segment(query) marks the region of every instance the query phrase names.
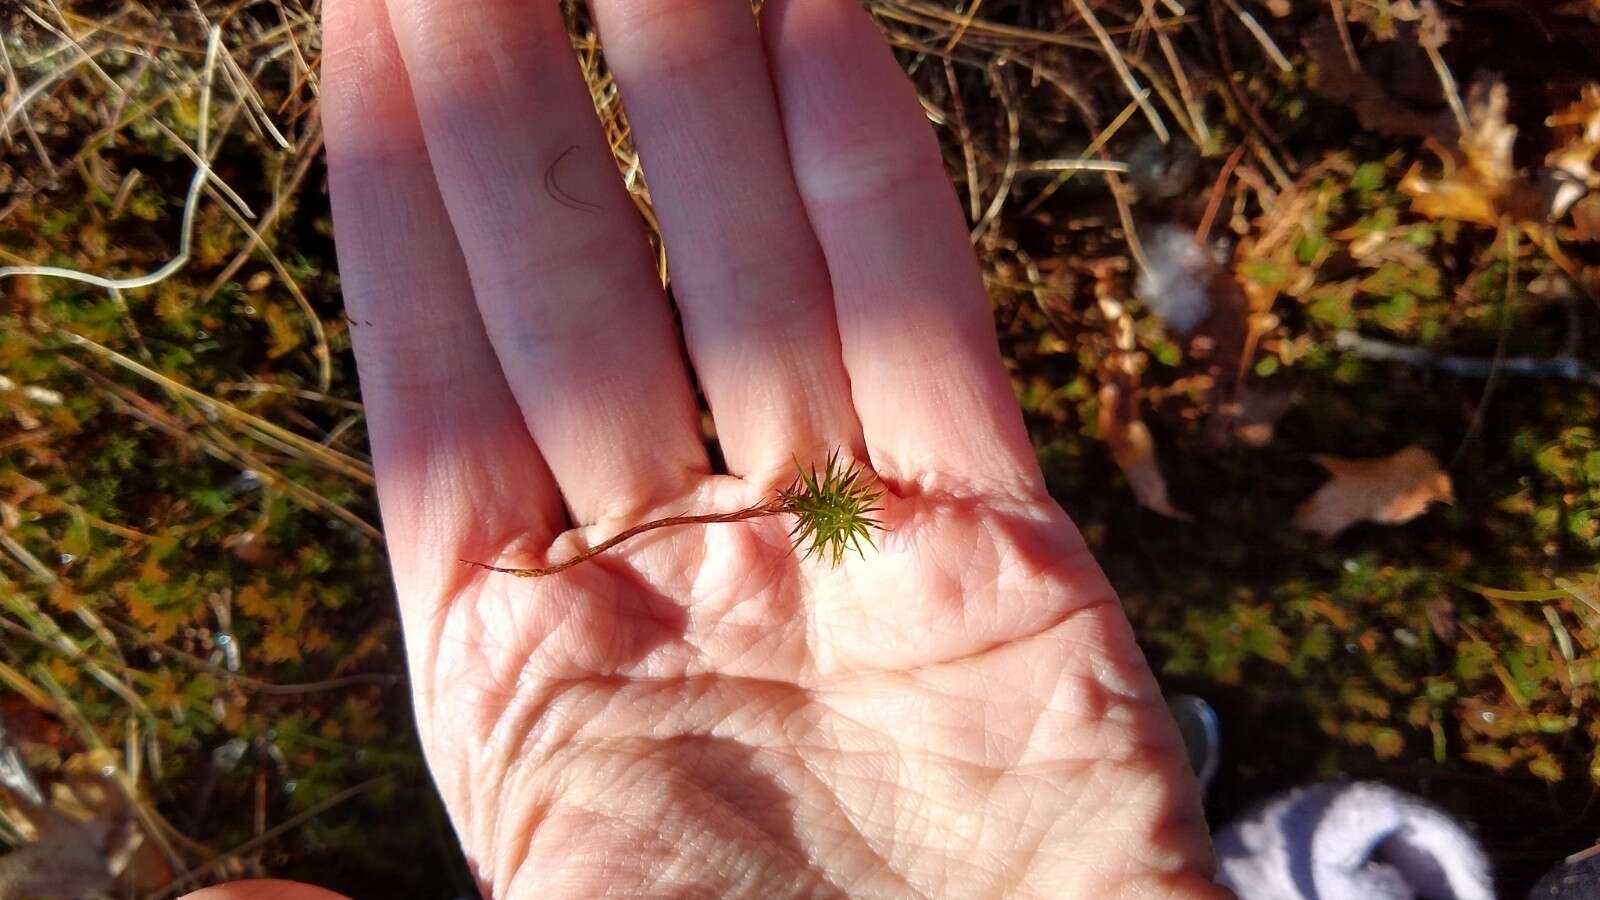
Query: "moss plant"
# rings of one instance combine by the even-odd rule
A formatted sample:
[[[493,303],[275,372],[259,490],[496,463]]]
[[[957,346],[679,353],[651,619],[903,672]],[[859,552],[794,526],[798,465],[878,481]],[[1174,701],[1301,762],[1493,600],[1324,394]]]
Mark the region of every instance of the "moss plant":
[[[817,557],[839,566],[848,551],[864,552],[863,544],[873,546],[872,533],[884,527],[872,514],[882,511],[875,505],[882,496],[881,486],[857,463],[844,463],[835,451],[822,469],[800,467],[795,482],[764,502],[727,513],[672,516],[641,523],[562,562],[543,568],[505,568],[463,559],[464,564],[489,571],[529,578],[550,576],[584,563],[643,533],[667,527],[743,521],[785,514],[793,515],[795,520],[789,535],[795,548],[803,551],[803,558]]]

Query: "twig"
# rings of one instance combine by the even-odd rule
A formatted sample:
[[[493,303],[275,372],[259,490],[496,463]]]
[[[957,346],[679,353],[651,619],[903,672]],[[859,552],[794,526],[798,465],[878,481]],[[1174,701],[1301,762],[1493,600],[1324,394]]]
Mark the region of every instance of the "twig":
[[[241,687],[256,693],[278,696],[288,696],[324,692],[359,686],[374,686],[389,687],[403,682],[403,676],[378,673],[363,673],[304,683],[275,683],[244,675],[200,657],[164,643],[116,619],[105,619],[108,624],[145,648],[181,661],[195,668],[235,682]]]
[[[147,895],[144,900],[163,900],[174,895],[187,884],[193,882],[202,871],[228,857],[234,857],[249,853],[269,843],[278,837],[388,780],[392,776],[380,775],[343,790],[295,815],[258,836],[176,875],[167,887]]]
[[[1203,243],[1208,241],[1216,216],[1219,211],[1226,187],[1247,148],[1245,144],[1240,144],[1230,155],[1221,170],[1213,186],[1207,206],[1196,230],[1196,239]]]
[[[1469,446],[1481,432],[1489,405],[1496,392],[1503,374],[1503,366],[1508,343],[1517,285],[1519,248],[1518,243],[1518,229],[1506,221],[1502,226],[1508,245],[1506,258],[1507,280],[1501,305],[1499,326],[1495,349],[1485,380],[1483,391],[1475,408],[1468,428],[1449,465],[1452,470],[1460,460]]]
[[[1341,331],[1335,335],[1335,347],[1359,358],[1380,362],[1392,362],[1469,379],[1488,379],[1496,368],[1495,359],[1454,355],[1369,337],[1348,331]],[[1500,359],[1498,371],[1505,376],[1568,381],[1600,388],[1600,371],[1581,360],[1570,356],[1559,356],[1551,358],[1511,357]]]

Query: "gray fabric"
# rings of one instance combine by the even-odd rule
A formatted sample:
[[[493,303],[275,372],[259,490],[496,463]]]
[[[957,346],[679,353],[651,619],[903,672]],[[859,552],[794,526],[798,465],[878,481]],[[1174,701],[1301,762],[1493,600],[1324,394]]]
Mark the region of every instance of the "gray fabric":
[[[1219,866],[1219,882],[1233,890],[1241,900],[1494,900],[1487,858],[1474,839],[1452,817],[1415,797],[1375,783],[1320,784],[1280,795],[1216,834],[1215,841]]]

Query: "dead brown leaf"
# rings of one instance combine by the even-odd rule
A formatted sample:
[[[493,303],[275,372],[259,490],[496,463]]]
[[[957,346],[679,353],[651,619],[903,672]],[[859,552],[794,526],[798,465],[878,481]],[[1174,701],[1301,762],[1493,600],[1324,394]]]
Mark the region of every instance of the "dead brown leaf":
[[[1600,193],[1592,194],[1575,204],[1572,209],[1573,225],[1571,239],[1578,242],[1600,242]]]
[[[1171,504],[1166,481],[1160,470],[1156,449],[1148,427],[1138,418],[1135,404],[1129,400],[1112,384],[1101,387],[1098,424],[1103,438],[1111,450],[1114,460],[1127,478],[1138,502],[1142,506],[1164,516],[1183,521],[1190,521],[1193,517]]]
[[[115,752],[98,748],[71,755],[44,781],[36,781],[11,733],[0,724],[0,750],[6,758],[0,792],[9,802],[12,821],[30,842],[18,849],[0,856],[0,898],[25,897],[34,900],[74,900],[85,897],[141,895],[169,884],[172,878],[172,867],[153,841],[148,840],[115,780],[122,766]]]
[[[1314,63],[1309,87],[1317,94],[1352,111],[1364,129],[1386,135],[1427,138],[1447,143],[1455,137],[1456,127],[1448,113],[1423,112],[1413,108],[1393,95],[1388,84],[1356,65],[1346,51],[1339,32],[1331,18],[1324,17],[1308,30],[1307,51]]]
[[[1555,585],[1562,590],[1591,609],[1595,613],[1600,614],[1600,570],[1593,574],[1581,575],[1571,579],[1563,578],[1554,579]]]
[[[1414,165],[1401,181],[1400,189],[1412,198],[1413,210],[1432,219],[1448,219],[1497,226],[1519,182],[1512,155],[1518,129],[1507,121],[1508,91],[1503,81],[1476,85],[1470,95],[1467,109],[1469,126],[1460,139],[1459,150],[1439,152],[1445,170],[1438,179],[1423,176],[1421,164]]]
[[[1550,194],[1549,203],[1551,218],[1561,218],[1580,200],[1600,188],[1600,172],[1595,169],[1595,160],[1600,154],[1600,85],[1590,83],[1585,87],[1579,100],[1547,119],[1546,124],[1561,135],[1562,141],[1546,160]]]
[[[1434,454],[1423,448],[1412,445],[1389,457],[1373,459],[1351,459],[1320,454],[1314,458],[1333,477],[1296,511],[1293,524],[1298,529],[1331,538],[1358,523],[1402,524],[1420,516],[1436,501],[1449,502],[1453,501],[1453,486]]]
[[[1246,385],[1240,390],[1236,401],[1225,404],[1220,408],[1216,421],[1238,443],[1251,447],[1264,447],[1271,443],[1275,436],[1278,421],[1299,401],[1294,392]]]

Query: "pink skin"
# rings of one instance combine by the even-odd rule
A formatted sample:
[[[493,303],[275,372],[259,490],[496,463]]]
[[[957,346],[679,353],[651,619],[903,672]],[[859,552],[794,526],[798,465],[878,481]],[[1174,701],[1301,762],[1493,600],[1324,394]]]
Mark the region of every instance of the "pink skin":
[[[767,0],[759,30],[746,0],[592,0],[665,231],[689,359],[710,403],[732,475],[710,475],[681,347],[636,214],[620,182],[551,0],[325,0],[324,113],[340,256],[411,665],[417,718],[430,765],[486,896],[1219,897],[1196,792],[1174,728],[1113,592],[1065,514],[1047,495],[996,347],[985,291],[933,136],[909,84],[854,0]],[[511,566],[549,563],[648,516],[739,509],[788,481],[793,459],[816,461],[835,448],[872,466],[888,491],[879,548],[834,567],[790,555],[781,518],[655,532],[597,560],[548,579],[520,579],[462,567],[460,557]]]

